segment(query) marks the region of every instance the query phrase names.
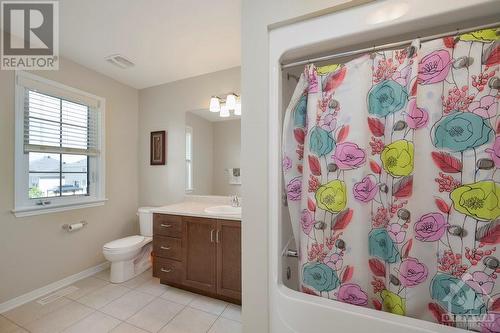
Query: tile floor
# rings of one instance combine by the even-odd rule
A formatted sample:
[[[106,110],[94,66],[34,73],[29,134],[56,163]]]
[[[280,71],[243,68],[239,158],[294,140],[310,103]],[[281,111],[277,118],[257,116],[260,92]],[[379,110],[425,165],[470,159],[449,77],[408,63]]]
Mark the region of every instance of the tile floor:
[[[99,333],[103,332],[124,333],[145,333],[149,332],[172,333],[196,333],[200,332],[217,333],[238,333],[242,331],[241,318],[241,307],[218,300],[202,296],[160,284],[158,279],[152,277],[150,270],[122,284],[110,284],[108,270],[74,283],[79,289],[64,297],[45,305],[41,305],[34,301],[0,314],[0,333],[20,333],[24,332],[41,333]]]

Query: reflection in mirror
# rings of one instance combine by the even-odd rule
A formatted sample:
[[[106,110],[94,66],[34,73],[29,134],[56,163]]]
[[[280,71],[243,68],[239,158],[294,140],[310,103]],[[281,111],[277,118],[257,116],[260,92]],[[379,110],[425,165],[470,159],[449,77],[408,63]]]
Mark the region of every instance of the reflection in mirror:
[[[241,195],[240,149],[241,145],[241,123],[239,115],[226,118],[221,118],[218,113],[209,112],[205,109],[186,112],[186,193],[200,195],[221,195],[225,196],[234,195]]]

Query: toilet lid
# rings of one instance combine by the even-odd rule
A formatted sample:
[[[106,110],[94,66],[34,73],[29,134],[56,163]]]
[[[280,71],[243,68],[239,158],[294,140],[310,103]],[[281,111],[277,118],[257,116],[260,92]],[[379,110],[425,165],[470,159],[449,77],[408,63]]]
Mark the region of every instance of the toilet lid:
[[[132,248],[140,244],[144,241],[144,237],[143,236],[135,235],[136,236],[131,236],[112,241],[104,245],[104,249],[113,250],[123,249],[128,248]]]

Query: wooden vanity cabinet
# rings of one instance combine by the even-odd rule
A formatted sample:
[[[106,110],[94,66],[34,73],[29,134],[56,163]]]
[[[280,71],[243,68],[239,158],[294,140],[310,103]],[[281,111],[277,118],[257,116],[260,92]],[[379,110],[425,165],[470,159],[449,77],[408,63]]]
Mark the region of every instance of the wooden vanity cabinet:
[[[217,289],[217,244],[215,240],[217,229],[217,220],[212,219],[188,217],[184,217],[184,237],[186,246],[185,255],[186,272],[185,277],[184,284],[200,290],[212,293],[216,293]]]
[[[162,214],[154,214],[153,221],[154,225],[153,244],[153,276],[160,278],[161,283],[170,285],[209,296],[240,304],[241,300],[241,222],[236,221]]]

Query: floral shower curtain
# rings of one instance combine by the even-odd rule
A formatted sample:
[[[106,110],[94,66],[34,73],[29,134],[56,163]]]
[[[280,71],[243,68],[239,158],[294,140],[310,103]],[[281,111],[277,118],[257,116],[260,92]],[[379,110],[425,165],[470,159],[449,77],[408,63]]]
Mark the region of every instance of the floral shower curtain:
[[[285,115],[283,138],[283,169],[287,199],[295,236],[299,243],[300,287],[303,292],[347,303],[482,332],[500,332],[500,246],[500,184],[500,125],[498,117],[500,44],[496,30],[490,29],[421,43],[417,40],[408,48],[365,55],[345,64],[317,68],[309,64],[301,76]]]

